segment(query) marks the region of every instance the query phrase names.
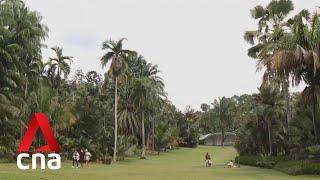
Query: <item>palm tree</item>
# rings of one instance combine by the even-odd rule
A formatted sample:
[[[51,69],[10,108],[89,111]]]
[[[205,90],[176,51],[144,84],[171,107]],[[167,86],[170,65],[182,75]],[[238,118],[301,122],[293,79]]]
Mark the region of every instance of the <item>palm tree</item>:
[[[141,131],[142,145],[142,149],[141,158],[144,159],[146,158],[145,153],[145,117],[147,116],[147,112],[146,109],[150,104],[150,100],[152,88],[150,80],[146,77],[142,77],[134,80],[133,91],[132,95],[134,100],[134,103],[137,108],[138,113],[139,112],[141,120]]]
[[[286,99],[287,126],[291,120],[290,101],[289,84],[289,73],[285,72],[282,74],[276,74],[272,71],[270,67],[273,53],[280,48],[279,46],[283,45],[280,39],[289,35],[285,30],[286,24],[285,19],[288,15],[293,9],[293,4],[291,0],[273,0],[265,7],[259,5],[255,7],[251,10],[251,15],[253,19],[258,20],[258,30],[245,31],[244,39],[253,46],[248,49],[248,56],[258,60],[257,65],[257,69],[261,70],[264,66],[265,70],[263,77],[263,83],[271,79],[279,81],[282,88],[282,91]],[[288,126],[285,128],[288,129]]]
[[[58,88],[63,80],[67,78],[67,77],[70,73],[70,63],[72,63],[72,56],[64,56],[62,51],[64,50],[61,48],[56,46],[56,47],[51,48],[54,52],[56,56],[57,57],[49,58],[49,60],[46,64],[45,62],[45,67],[47,67],[46,72],[45,72],[47,75],[51,80],[52,85],[58,89]]]
[[[64,56],[62,51],[64,50],[58,46],[51,48],[54,52],[56,56],[56,57],[49,58],[49,60],[45,65],[46,68],[45,73],[50,80],[52,86],[56,88],[56,90],[57,94],[55,103],[57,108],[56,107],[57,114],[61,109],[61,97],[60,99],[61,94],[60,90],[62,82],[65,80],[70,73],[70,65],[72,62],[72,58],[74,57],[68,56]],[[55,122],[54,129],[55,136],[57,133],[57,122]]]
[[[140,126],[139,121],[137,121],[137,119],[135,109],[133,104],[133,100],[131,95],[133,86],[132,88],[131,82],[130,84],[125,84],[121,87],[119,88],[121,97],[122,97],[119,102],[119,117],[118,119],[119,123],[119,127],[125,135],[126,134],[130,133],[133,135],[138,131]]]
[[[166,94],[164,90],[164,84],[162,78],[158,76],[160,72],[157,65],[152,65],[151,63],[147,63],[145,67],[141,73],[142,76],[147,77],[151,80],[152,90],[150,100],[150,107],[149,105],[147,109],[146,107],[146,111],[148,111],[149,120],[151,121],[152,125],[152,149],[154,152],[155,140],[155,122],[156,118],[154,116],[159,110],[159,108],[164,104],[163,99],[167,98],[166,97]]]
[[[289,27],[291,31],[291,36],[283,41],[291,46],[281,49],[274,53],[271,66],[274,71],[279,74],[283,74],[285,72],[290,73],[292,77],[295,84],[299,84],[303,80],[307,86],[303,91],[302,94],[306,101],[312,101],[312,117],[314,129],[315,142],[318,143],[318,139],[315,116],[317,100],[317,95],[316,91],[320,85],[320,28],[320,15],[316,12],[311,19],[310,14],[307,10],[303,10],[297,15],[288,21]]]
[[[141,158],[145,159],[145,122],[147,116],[150,120],[150,118],[154,111],[153,107],[154,108],[159,107],[155,105],[160,102],[165,96],[163,83],[161,80],[157,79],[156,73],[154,74],[149,72],[154,72],[155,67],[151,65],[147,67],[150,69],[148,70],[150,76],[143,76],[134,80],[133,85],[132,93],[134,105],[136,106],[141,118],[141,125],[142,147],[142,151]],[[147,75],[148,73],[147,73],[143,75]]]
[[[235,105],[230,98],[222,97],[219,101],[215,101],[213,104],[215,110],[220,121],[221,134],[222,138],[221,142],[221,146],[224,146],[225,137],[225,133],[228,124],[230,125],[231,120],[232,122],[232,118],[234,111]]]
[[[122,64],[122,59],[128,54],[132,52],[123,48],[123,41],[126,39],[124,38],[121,39],[117,41],[109,40],[104,41],[102,45],[102,50],[107,50],[107,53],[103,55],[103,56],[100,61],[102,65],[104,68],[111,59],[111,65],[109,69],[108,74],[112,77],[115,82],[115,109],[114,116],[115,120],[114,129],[114,145],[113,162],[116,162],[117,144],[117,136],[118,126],[117,117],[118,109],[117,111],[118,97],[118,92],[117,94],[118,86],[118,78],[121,72]]]
[[[38,13],[30,11],[23,1],[15,0],[8,1],[2,1],[0,4],[0,19],[1,25],[0,29],[1,33],[0,50],[0,113],[1,132],[3,132],[3,138],[0,138],[0,145],[7,150],[6,152],[10,153],[15,143],[16,131],[19,121],[20,123],[20,136],[21,136],[23,120],[29,117],[30,109],[27,100],[25,99],[28,88],[28,84],[32,84],[29,91],[34,91],[38,82],[33,79],[35,74],[33,72],[35,64],[41,62],[41,52],[42,42],[47,36],[48,28],[41,23],[41,18]]]
[[[281,100],[282,98],[279,90],[278,87],[271,83],[272,84],[265,84],[259,88],[259,93],[254,95],[254,98],[257,104],[253,111],[257,117],[259,125],[263,127],[263,128],[267,133],[268,135],[269,153],[271,156],[273,148],[272,146],[274,138],[272,136],[272,128],[274,123],[277,123],[274,121],[281,119],[282,111],[282,107],[281,109],[282,104]]]

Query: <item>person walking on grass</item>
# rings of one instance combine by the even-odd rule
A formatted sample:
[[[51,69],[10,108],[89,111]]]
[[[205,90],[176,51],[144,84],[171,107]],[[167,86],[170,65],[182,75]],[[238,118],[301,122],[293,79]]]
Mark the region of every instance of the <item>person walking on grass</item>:
[[[85,163],[89,169],[89,162],[92,155],[91,154],[87,149],[85,149],[84,156]]]
[[[78,164],[80,156],[77,150],[76,149],[73,153],[72,159],[73,159],[72,167],[73,169],[76,162],[76,168],[78,168]]]
[[[81,167],[82,169],[83,167],[83,163],[85,162],[84,155],[85,157],[85,153],[83,149],[81,149],[79,154],[80,156],[80,160],[79,160]]]

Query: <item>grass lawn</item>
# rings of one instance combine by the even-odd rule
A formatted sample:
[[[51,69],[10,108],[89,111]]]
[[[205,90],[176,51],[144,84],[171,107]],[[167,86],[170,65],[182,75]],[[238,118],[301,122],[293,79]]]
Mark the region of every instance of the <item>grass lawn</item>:
[[[139,180],[147,179],[156,180],[177,180],[181,179],[218,180],[242,180],[257,179],[261,180],[266,179],[270,179],[274,180],[279,179],[297,180],[306,179],[320,179],[320,176],[290,176],[274,170],[263,169],[252,167],[244,166],[232,169],[224,168],[224,164],[230,159],[234,159],[236,152],[232,147],[223,148],[219,147],[200,146],[196,149],[182,148],[178,150],[160,154],[160,156],[148,156],[148,160],[141,160],[138,158],[127,158],[126,160],[113,165],[91,164],[90,168],[71,169],[71,162],[62,162],[62,167],[59,171],[47,170],[31,170],[23,171],[18,169],[15,164],[0,164],[0,180],[15,180],[19,179],[24,180],[35,180],[39,179],[48,180],[73,180],[98,180],[102,179],[107,180],[124,180],[122,179]],[[204,156],[207,151],[210,153],[214,161],[214,166],[210,168],[205,168],[203,161]]]

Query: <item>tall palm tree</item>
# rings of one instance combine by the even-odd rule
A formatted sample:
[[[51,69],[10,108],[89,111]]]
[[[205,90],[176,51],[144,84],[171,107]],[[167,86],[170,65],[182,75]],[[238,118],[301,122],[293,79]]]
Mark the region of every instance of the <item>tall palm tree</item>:
[[[145,159],[145,122],[147,116],[149,120],[154,111],[153,107],[154,108],[158,107],[156,104],[162,101],[162,100],[166,95],[164,92],[164,87],[163,83],[156,74],[155,71],[156,67],[150,64],[150,65],[146,67],[150,70],[144,72],[150,72],[144,74],[140,78],[136,78],[133,83],[133,88],[132,92],[133,100],[134,104],[137,108],[141,118],[141,125],[142,147],[142,151],[141,158]]]
[[[122,59],[128,54],[132,52],[123,48],[123,42],[126,38],[123,38],[117,41],[111,40],[107,40],[102,43],[102,50],[107,50],[107,53],[103,55],[103,56],[100,61],[102,65],[104,68],[111,59],[111,65],[109,69],[108,74],[112,77],[115,82],[115,107],[114,116],[115,120],[114,125],[114,145],[113,162],[116,162],[117,144],[117,136],[118,126],[117,117],[118,109],[117,111],[118,97],[118,92],[117,94],[118,88],[118,78],[121,72],[122,64]]]
[[[263,83],[267,83],[271,79],[278,81],[282,87],[282,91],[286,99],[287,126],[291,120],[290,101],[289,84],[289,73],[285,72],[281,74],[275,74],[271,69],[270,65],[272,60],[272,56],[275,51],[280,48],[278,44],[282,45],[280,39],[289,35],[285,32],[286,22],[286,18],[293,9],[293,4],[291,0],[272,0],[268,5],[264,7],[260,5],[254,7],[251,11],[251,15],[253,19],[258,20],[258,30],[245,31],[244,39],[253,46],[248,49],[248,56],[258,60],[257,63],[257,70],[265,69],[263,77]],[[288,129],[288,126],[285,128]]]
[[[306,101],[312,101],[312,117],[314,129],[315,141],[318,144],[318,132],[317,130],[315,116],[317,100],[317,95],[316,91],[320,86],[320,23],[320,17],[319,13],[315,13],[311,19],[310,14],[307,10],[303,10],[297,15],[288,21],[289,27],[291,32],[291,36],[283,41],[291,46],[281,49],[274,53],[271,66],[274,71],[279,74],[285,72],[290,73],[292,77],[295,84],[299,84],[303,80],[307,86],[303,91],[302,94]]]
[[[140,115],[141,121],[141,131],[142,145],[142,149],[141,158],[144,159],[146,158],[145,153],[145,118],[147,115],[147,110],[146,110],[150,104],[152,87],[151,84],[151,80],[146,77],[142,77],[134,80],[133,92],[132,95],[134,98],[134,103],[137,108]]]
[[[59,47],[55,46],[57,47],[50,48],[54,51],[56,57],[49,58],[49,62],[45,63],[45,69],[46,67],[45,73],[50,80],[51,83],[54,88],[56,88],[56,103],[55,101],[56,107],[56,111],[59,112],[61,107],[61,97],[60,99],[61,94],[60,89],[63,82],[67,77],[70,73],[70,69],[71,69],[70,65],[72,62],[73,57],[69,56],[64,56],[63,53],[63,49]],[[55,120],[54,126],[54,130],[55,136],[57,133],[57,120]]]

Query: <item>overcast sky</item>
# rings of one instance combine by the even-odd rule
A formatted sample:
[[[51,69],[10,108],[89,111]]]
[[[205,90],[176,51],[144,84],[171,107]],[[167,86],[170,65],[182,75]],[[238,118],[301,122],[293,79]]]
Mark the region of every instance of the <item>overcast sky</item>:
[[[65,55],[74,56],[73,71],[79,67],[85,72],[95,70],[102,74],[108,68],[102,69],[99,61],[103,53],[100,46],[105,39],[117,39],[125,37],[129,40],[125,43],[125,47],[139,52],[150,62],[157,64],[162,72],[169,98],[179,109],[184,110],[187,105],[200,110],[200,103],[211,103],[216,98],[223,96],[230,96],[256,92],[261,80],[261,73],[256,73],[255,61],[246,56],[249,45],[243,40],[243,34],[245,30],[256,29],[256,22],[250,18],[249,10],[256,5],[261,4],[265,5],[269,0],[224,0],[220,1],[208,0],[87,0],[25,0],[32,10],[39,11],[44,18],[43,22],[49,27],[49,37],[46,42],[48,47],[57,46],[63,47]],[[296,13],[305,7],[313,12],[320,3],[318,0],[294,0]],[[53,55],[50,49],[44,49],[44,60]]]

